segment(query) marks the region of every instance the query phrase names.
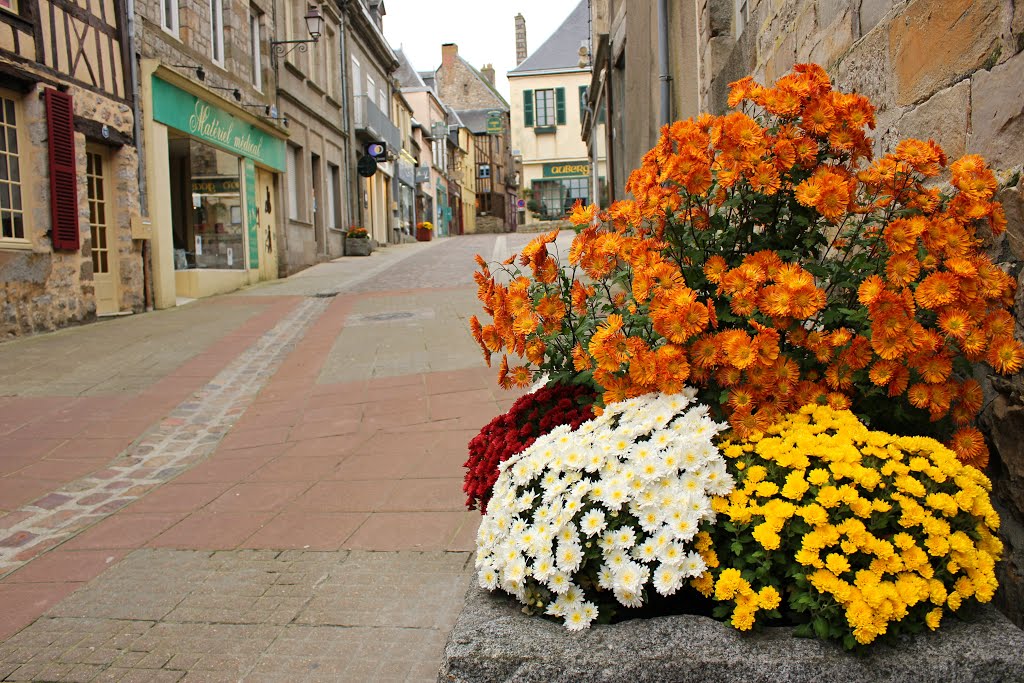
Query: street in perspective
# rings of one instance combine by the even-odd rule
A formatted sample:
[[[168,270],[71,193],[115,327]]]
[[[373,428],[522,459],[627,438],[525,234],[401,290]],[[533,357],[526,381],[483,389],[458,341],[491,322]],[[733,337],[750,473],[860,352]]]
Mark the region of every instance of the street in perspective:
[[[366,259],[346,258],[316,266],[293,277],[145,316],[116,319],[0,345],[3,475],[0,479],[0,573],[0,673],[8,680],[432,680],[470,578],[479,513],[466,511],[462,483],[465,444],[519,395],[500,388],[470,335],[467,320],[477,307],[473,255],[502,260],[526,243],[531,235],[476,235],[389,247]]]

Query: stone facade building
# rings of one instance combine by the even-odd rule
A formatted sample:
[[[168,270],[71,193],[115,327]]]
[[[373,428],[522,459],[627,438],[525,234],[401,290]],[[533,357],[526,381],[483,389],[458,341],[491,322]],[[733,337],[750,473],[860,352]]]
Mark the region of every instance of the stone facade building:
[[[107,315],[144,310],[143,243],[140,238],[135,111],[131,74],[129,20],[124,3],[118,0],[84,8],[75,2],[59,0],[7,0],[0,4],[0,338],[50,330]]]
[[[965,153],[979,153],[990,162],[1003,186],[996,198],[1002,201],[1009,221],[1007,233],[989,242],[990,253],[1003,268],[1020,279],[1024,257],[1024,103],[1024,4],[1007,0],[748,0],[665,3],[666,17],[659,23],[656,3],[621,0],[591,0],[591,14],[594,67],[589,103],[593,111],[605,115],[608,126],[602,130],[595,115],[587,119],[584,134],[592,141],[600,135],[609,149],[612,198],[623,198],[625,179],[657,139],[662,122],[662,83],[668,81],[664,100],[670,121],[704,112],[723,113],[730,82],[749,74],[761,82],[772,82],[797,63],[817,62],[826,68],[837,88],[866,95],[876,107],[875,153],[889,152],[898,140],[910,137],[936,140],[953,160]],[[1006,545],[1005,561],[999,566],[1001,588],[996,600],[1019,625],[1024,621],[1024,376],[986,378],[986,404],[981,421],[993,455],[988,469],[1003,522],[1002,537]],[[659,34],[667,37],[668,70],[660,73]],[[1018,337],[1022,336],[1024,282],[1018,281]]]
[[[513,162],[510,132],[510,107],[494,86],[494,70],[489,64],[478,71],[458,54],[458,45],[449,43],[442,46],[442,62],[435,72],[436,90],[441,101],[455,110],[463,123],[474,134],[477,171],[476,192],[477,230],[483,232],[500,232],[514,230],[517,224],[518,176]]]

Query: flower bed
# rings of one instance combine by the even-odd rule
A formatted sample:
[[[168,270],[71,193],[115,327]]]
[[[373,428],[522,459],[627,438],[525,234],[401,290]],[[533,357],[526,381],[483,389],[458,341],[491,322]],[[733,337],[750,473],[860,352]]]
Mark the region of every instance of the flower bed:
[[[865,97],[835,91],[823,69],[800,64],[769,88],[744,78],[731,85],[730,107],[745,103],[746,110],[670,124],[626,184],[636,200],[617,202],[604,212],[577,204],[571,217],[578,231],[566,260],[548,250],[558,233],[543,234],[506,262],[490,265],[478,256],[477,291],[489,321],[469,320],[487,363],[499,353],[499,385],[527,386],[542,373],[553,384],[587,386],[598,396],[592,421],[554,429],[499,465],[492,492],[478,471],[476,497],[493,495],[478,536],[479,585],[513,594],[526,613],[558,621],[570,632],[603,627],[639,605],[691,607],[713,599],[715,617],[757,639],[766,627],[787,626],[790,634],[834,641],[844,649],[877,652],[913,633],[943,634],[949,623],[994,597],[999,520],[989,500],[986,445],[974,422],[983,401],[977,370],[1011,374],[1024,367],[1024,345],[1013,336],[1014,281],[981,251],[981,236],[1005,230],[1004,210],[992,200],[999,183],[982,159],[971,154],[951,163],[933,141],[903,140],[892,153],[873,161],[867,130],[874,127],[874,109]],[[933,180],[945,173],[951,189],[944,194]],[[960,643],[942,656],[954,663]],[[1009,664],[1019,676],[1020,654]]]

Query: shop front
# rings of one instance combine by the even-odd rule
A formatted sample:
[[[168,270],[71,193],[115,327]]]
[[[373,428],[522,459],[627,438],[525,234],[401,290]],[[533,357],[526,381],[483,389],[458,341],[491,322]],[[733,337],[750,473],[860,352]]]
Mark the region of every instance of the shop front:
[[[173,73],[156,68],[149,78],[146,150],[154,244],[153,255],[154,293],[158,309],[173,306],[177,300],[197,298],[230,291],[254,282],[277,278],[277,174],[285,169],[285,143],[281,133],[211,95]]]
[[[402,235],[411,236],[415,235],[416,229],[415,159],[403,149],[397,163],[398,215],[398,230]]]
[[[564,218],[578,199],[585,205],[592,203],[590,165],[586,160],[577,162],[543,163],[541,178],[534,178],[531,182],[531,197],[539,208],[537,212],[542,220],[554,220]]]

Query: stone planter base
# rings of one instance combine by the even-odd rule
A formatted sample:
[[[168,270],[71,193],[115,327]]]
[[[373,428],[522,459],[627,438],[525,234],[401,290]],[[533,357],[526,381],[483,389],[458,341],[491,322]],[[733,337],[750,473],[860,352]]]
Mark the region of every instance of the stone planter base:
[[[372,240],[365,238],[347,238],[345,242],[345,255],[352,256],[369,256],[373,250]]]
[[[566,682],[639,683],[643,682],[844,683],[885,681],[928,682],[967,682],[1024,681],[1024,633],[991,607],[984,607],[970,624],[947,615],[939,631],[903,639],[897,647],[874,646],[867,655],[849,654],[834,644],[792,637],[790,629],[774,628],[744,635],[710,618],[690,615],[634,620],[571,634],[558,623],[524,615],[518,602],[501,595],[492,595],[473,585],[447,644],[438,680],[448,682]]]

